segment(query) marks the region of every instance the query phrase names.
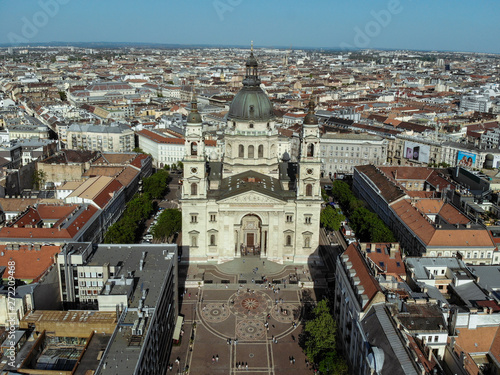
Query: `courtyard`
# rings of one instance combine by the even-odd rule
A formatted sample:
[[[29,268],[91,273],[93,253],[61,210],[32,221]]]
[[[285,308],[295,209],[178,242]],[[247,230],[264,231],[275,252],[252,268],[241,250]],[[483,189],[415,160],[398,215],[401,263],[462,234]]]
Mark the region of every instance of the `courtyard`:
[[[201,276],[212,282],[190,287],[195,282],[186,283],[187,287],[180,296],[182,302],[179,313],[184,316],[183,335],[179,344],[173,347],[170,361],[172,368],[171,373],[208,374],[302,374],[313,373],[298,343],[302,327],[302,316],[304,304],[314,303],[317,298],[315,291],[302,285],[311,285],[319,269],[311,269],[306,265],[281,265],[254,257],[246,257],[218,265],[202,265],[186,268],[184,276],[186,280],[195,280]],[[178,364],[176,358],[180,359]]]

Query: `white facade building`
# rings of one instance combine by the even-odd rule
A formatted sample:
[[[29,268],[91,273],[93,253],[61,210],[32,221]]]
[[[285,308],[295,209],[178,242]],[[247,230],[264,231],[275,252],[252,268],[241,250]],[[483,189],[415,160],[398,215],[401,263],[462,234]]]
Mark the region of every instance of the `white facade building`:
[[[325,176],[333,176],[336,174],[353,174],[355,165],[377,164],[376,165],[384,163],[387,158],[387,147],[388,141],[381,137],[367,134],[343,133],[325,133],[321,139],[321,149],[322,171]]]
[[[272,103],[260,87],[257,62],[252,53],[246,64],[246,76],[243,82],[244,87],[234,98],[227,116],[228,120],[224,135],[225,152],[222,158],[215,153],[210,153],[210,161],[206,163],[204,137],[201,118],[195,100],[187,122],[182,199],[182,236],[184,249],[183,256],[191,262],[226,261],[249,255],[253,255],[280,263],[286,262],[303,263],[319,258],[316,251],[319,243],[319,223],[321,203],[320,185],[319,128],[313,104],[304,120],[300,158],[298,165],[291,163],[285,156],[281,161],[277,148],[279,134],[276,128]]]

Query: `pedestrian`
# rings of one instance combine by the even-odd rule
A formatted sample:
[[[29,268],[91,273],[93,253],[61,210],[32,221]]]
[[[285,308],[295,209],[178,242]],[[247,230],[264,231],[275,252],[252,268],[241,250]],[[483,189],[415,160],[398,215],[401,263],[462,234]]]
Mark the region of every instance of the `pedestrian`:
[[[215,363],[215,356],[212,356],[212,364]]]
[[[292,363],[292,358],[293,357],[289,356],[289,361],[291,365]]]
[[[215,358],[215,361],[218,362],[219,360],[219,358],[218,353]]]
[[[295,342],[296,340],[294,335],[291,335],[292,341]]]
[[[245,367],[248,371],[248,364],[249,363],[245,362]]]
[[[292,361],[294,365],[295,363],[295,359],[292,355]]]

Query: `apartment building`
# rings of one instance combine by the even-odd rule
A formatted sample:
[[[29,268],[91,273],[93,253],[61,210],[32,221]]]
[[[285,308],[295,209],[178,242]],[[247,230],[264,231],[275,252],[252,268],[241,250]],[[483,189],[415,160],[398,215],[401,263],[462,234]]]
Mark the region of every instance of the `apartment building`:
[[[127,124],[113,123],[109,125],[95,125],[73,124],[69,126],[66,133],[67,143],[67,148],[72,149],[78,149],[94,151],[117,152],[130,152],[135,148],[134,131]]]

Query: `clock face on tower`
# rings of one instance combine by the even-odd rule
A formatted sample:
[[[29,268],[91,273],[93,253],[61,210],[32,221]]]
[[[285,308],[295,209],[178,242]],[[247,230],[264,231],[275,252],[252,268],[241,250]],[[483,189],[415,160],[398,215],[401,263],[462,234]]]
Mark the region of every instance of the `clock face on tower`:
[[[191,172],[192,174],[196,174],[197,172],[197,168],[191,168]]]
[[[307,174],[311,175],[312,173],[313,175],[313,169],[310,168],[306,170]]]

